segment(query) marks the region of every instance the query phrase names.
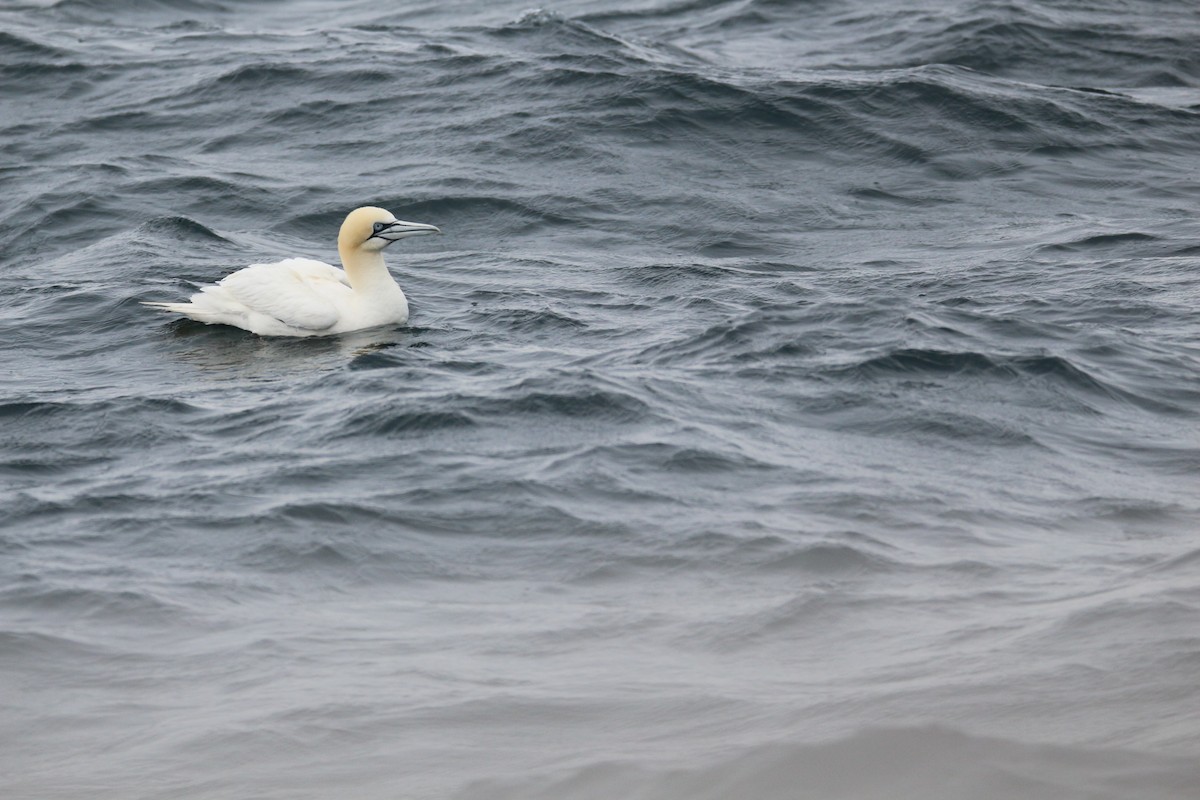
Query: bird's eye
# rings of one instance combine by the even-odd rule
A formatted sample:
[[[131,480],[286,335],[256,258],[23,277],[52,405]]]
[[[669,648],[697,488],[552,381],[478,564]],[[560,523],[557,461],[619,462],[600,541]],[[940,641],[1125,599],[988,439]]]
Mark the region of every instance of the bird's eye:
[[[376,222],[373,226],[373,231],[376,233],[382,231],[385,227],[384,223],[380,222]]]

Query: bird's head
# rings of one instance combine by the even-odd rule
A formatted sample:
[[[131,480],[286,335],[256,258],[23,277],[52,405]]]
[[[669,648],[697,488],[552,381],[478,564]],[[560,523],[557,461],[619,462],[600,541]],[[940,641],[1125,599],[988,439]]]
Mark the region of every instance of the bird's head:
[[[433,225],[398,220],[394,215],[382,208],[368,206],[355,209],[346,218],[341,227],[338,238],[339,248],[360,249],[369,252],[378,252],[397,240],[411,236],[440,233],[440,229]]]

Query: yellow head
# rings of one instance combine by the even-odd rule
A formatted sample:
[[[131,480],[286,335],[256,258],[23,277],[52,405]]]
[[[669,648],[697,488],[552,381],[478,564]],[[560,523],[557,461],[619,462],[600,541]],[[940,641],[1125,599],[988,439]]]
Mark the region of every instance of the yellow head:
[[[378,252],[393,242],[406,237],[441,232],[436,226],[399,220],[387,210],[377,207],[367,206],[355,209],[347,216],[340,229],[338,240],[339,251],[363,250],[369,252]]]

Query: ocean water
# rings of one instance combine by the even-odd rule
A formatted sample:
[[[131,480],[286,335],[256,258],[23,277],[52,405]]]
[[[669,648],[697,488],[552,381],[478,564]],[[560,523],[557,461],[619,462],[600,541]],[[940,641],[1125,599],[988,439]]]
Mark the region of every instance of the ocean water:
[[[1200,8],[1193,2],[974,0],[567,0],[532,9],[529,2],[65,0],[0,4],[0,640],[0,794],[7,800],[206,798],[778,800],[1200,798]],[[390,247],[387,260],[414,308],[409,326],[316,340],[270,339],[157,314],[138,303],[177,299],[245,264],[295,255],[337,262],[334,239],[344,213],[367,203],[445,231]]]

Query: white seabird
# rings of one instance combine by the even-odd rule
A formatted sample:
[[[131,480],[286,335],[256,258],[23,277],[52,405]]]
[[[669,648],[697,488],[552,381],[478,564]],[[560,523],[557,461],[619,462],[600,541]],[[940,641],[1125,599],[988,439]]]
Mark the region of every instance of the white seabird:
[[[250,265],[193,294],[187,303],[143,303],[150,307],[182,314],[198,322],[235,326],[263,336],[311,336],[328,335],[393,324],[405,324],[409,315],[406,297],[384,264],[382,250],[394,241],[411,236],[441,232],[436,226],[399,220],[383,208],[367,206],[355,209],[346,218],[339,231],[338,248],[344,270],[313,259],[291,258],[274,263]]]

